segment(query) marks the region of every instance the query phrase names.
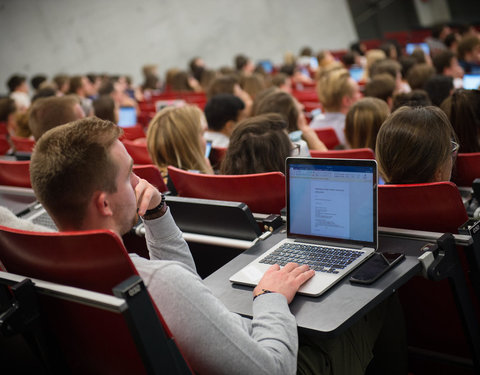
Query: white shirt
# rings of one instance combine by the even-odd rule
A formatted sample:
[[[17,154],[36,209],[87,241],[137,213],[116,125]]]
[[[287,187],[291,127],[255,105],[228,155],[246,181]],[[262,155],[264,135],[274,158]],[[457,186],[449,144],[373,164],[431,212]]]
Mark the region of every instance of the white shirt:
[[[206,131],[204,134],[204,138],[208,141],[212,141],[212,146],[214,147],[218,147],[227,148],[229,144],[229,137],[228,137],[222,133],[218,132],[210,131]]]

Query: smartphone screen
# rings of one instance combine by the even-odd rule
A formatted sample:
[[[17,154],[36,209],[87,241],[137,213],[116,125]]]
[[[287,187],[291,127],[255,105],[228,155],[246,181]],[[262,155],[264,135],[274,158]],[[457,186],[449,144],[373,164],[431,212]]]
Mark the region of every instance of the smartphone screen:
[[[400,253],[393,253],[386,252],[382,253],[376,253],[371,257],[355,271],[350,278],[350,281],[353,282],[365,284],[371,284],[401,260],[404,258],[404,254]]]
[[[208,158],[209,158],[211,152],[212,146],[212,141],[208,140],[206,142],[205,157]]]

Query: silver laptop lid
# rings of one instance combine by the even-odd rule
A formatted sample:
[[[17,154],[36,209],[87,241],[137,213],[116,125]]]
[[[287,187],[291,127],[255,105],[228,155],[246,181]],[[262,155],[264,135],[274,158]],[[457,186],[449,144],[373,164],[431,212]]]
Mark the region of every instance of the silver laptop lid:
[[[313,240],[354,247],[366,247],[377,249],[378,242],[377,207],[377,165],[375,160],[308,158],[290,158],[286,159],[287,233],[289,238]]]

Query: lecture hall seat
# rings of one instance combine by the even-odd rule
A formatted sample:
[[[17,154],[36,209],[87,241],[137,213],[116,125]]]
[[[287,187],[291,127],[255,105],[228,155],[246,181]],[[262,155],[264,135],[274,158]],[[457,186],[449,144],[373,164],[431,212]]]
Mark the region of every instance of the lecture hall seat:
[[[280,211],[286,206],[285,195],[285,176],[280,172],[275,172],[241,175],[211,175],[196,173],[185,171],[175,167],[169,166],[168,171],[169,177],[173,183],[179,196],[208,199],[242,202],[247,204],[251,211],[255,213],[272,214],[280,214]]]
[[[373,150],[369,148],[360,148],[356,149],[334,150],[324,151],[326,152],[315,150],[310,150],[310,156],[318,158],[335,158],[358,159],[375,159],[375,156]]]
[[[5,155],[9,151],[11,147],[7,139],[7,138],[4,134],[0,134],[0,155]]]
[[[14,161],[0,160],[0,185],[12,186],[21,187],[31,188],[31,184],[29,171],[30,161]]]
[[[329,150],[333,149],[340,144],[340,142],[338,138],[334,129],[330,127],[324,127],[326,128],[314,129],[318,137],[325,145]]]
[[[133,159],[134,164],[154,164],[148,152],[146,144],[142,143],[136,143],[133,141],[126,139],[121,140],[127,151]]]
[[[399,289],[399,294],[406,317],[408,344],[413,350],[430,351],[442,358],[471,358],[470,352],[457,309],[452,291],[447,280],[437,281],[429,281],[418,275]],[[457,187],[452,182],[438,182],[436,183],[397,185],[380,185],[378,191],[378,220],[380,226],[447,233],[458,233],[458,228],[468,220],[467,214]],[[465,271],[467,267],[463,249],[459,249],[458,252]],[[427,369],[438,364],[429,362],[427,357],[417,363],[423,365],[428,364]],[[444,364],[446,373],[455,373],[459,368],[455,366],[451,368]],[[415,373],[425,373],[419,370],[411,369]],[[472,292],[472,300],[478,302]]]
[[[160,171],[156,165],[150,164],[143,165],[133,165],[133,172],[139,177],[146,180],[156,187],[160,192],[166,192],[168,189],[165,183]]]
[[[94,230],[90,231],[45,233],[24,231],[0,226],[0,269],[25,276],[111,295],[114,287],[131,277],[138,274],[120,238],[109,230]],[[136,352],[131,335],[122,335],[115,329],[116,321],[100,320],[95,328],[104,334],[93,332],[82,333],[83,327],[79,327],[75,333],[88,340],[88,334],[95,335],[95,340],[91,340],[91,344],[99,353],[98,357],[83,356],[79,358],[69,358],[67,348],[67,359],[74,373],[130,374],[147,373],[140,357]],[[172,335],[153,301],[153,307],[168,337],[173,340]],[[72,347],[75,348],[76,342],[71,342]],[[115,334],[115,340],[110,339]]]
[[[467,187],[471,187],[473,182],[475,178],[480,178],[480,152],[475,153],[459,153],[457,156],[455,166],[453,173],[453,182],[455,182],[457,186]]]
[[[27,152],[32,152],[35,144],[35,141],[31,139],[27,138],[19,137],[15,136],[11,136],[10,138],[13,145],[16,151]]]
[[[144,129],[144,128],[141,124],[137,124],[137,125],[130,127],[122,127],[123,131],[123,135],[119,138],[122,140],[133,140],[141,138],[145,138],[146,136]]]

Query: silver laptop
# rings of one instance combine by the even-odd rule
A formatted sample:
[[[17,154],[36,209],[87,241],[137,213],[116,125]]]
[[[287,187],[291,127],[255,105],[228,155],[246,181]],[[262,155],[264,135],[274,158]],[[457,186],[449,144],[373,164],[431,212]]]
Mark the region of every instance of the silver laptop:
[[[307,264],[316,271],[316,275],[300,288],[299,293],[318,297],[358,266],[376,251],[378,243],[377,206],[377,165],[375,160],[303,158],[287,158],[286,164],[287,228],[287,238],[277,244],[231,277],[230,282],[253,286],[257,285],[264,273],[271,265],[276,263],[283,266],[290,261],[295,261],[300,264]]]

